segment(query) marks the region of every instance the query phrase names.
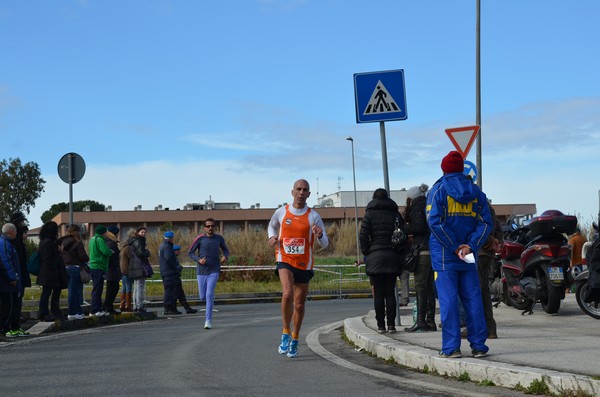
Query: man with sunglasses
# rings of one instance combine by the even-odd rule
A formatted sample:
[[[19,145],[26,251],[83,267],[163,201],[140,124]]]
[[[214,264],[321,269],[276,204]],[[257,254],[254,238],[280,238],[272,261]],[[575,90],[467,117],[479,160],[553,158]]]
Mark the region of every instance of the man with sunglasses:
[[[190,249],[188,255],[197,265],[197,277],[200,299],[206,301],[206,312],[204,329],[212,329],[212,315],[214,300],[214,293],[221,269],[221,265],[226,263],[229,255],[229,251],[226,245],[225,240],[221,235],[215,233],[216,224],[214,218],[207,218],[204,224],[204,233],[197,238]]]
[[[278,352],[292,358],[298,356],[298,339],[305,311],[305,303],[310,281],[314,274],[313,267],[314,260],[313,251],[315,239],[323,249],[328,246],[329,242],[322,219],[318,213],[307,206],[307,200],[310,195],[310,185],[305,179],[295,181],[292,191],[293,203],[277,209],[271,219],[268,227],[269,247],[276,247],[276,267],[282,287],[281,307],[283,330]]]

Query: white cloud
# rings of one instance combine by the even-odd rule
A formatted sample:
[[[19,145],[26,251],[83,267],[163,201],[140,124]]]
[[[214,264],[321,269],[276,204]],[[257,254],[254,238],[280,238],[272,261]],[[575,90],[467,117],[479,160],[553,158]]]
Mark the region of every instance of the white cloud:
[[[88,164],[86,174],[80,183],[74,184],[74,200],[96,200],[117,210],[130,210],[139,204],[144,209],[152,209],[159,204],[172,209],[181,208],[188,203],[212,200],[219,202],[240,202],[243,209],[260,202],[262,208],[274,208],[279,204],[290,201],[291,186],[297,178],[306,178],[311,184],[313,195],[310,203],[316,203],[316,196],[353,188],[352,179],[351,145],[335,126],[300,128],[287,125],[282,130],[283,134],[255,136],[252,144],[237,143],[242,133],[221,134],[218,138],[199,142],[212,145],[213,156],[184,159],[177,156],[127,165]],[[600,142],[592,138],[600,134],[600,124],[595,110],[600,104],[600,99],[574,100],[558,103],[542,103],[487,117],[483,126],[483,189],[494,203],[535,203],[540,212],[551,208],[582,215],[583,220],[589,220],[598,213],[598,187],[594,183],[599,165]],[[441,175],[440,160],[452,147],[442,128],[412,126],[409,132],[398,133],[394,127],[387,135],[389,175],[391,189],[407,188],[425,182],[431,186]],[[381,158],[381,144],[378,134],[360,132],[355,135],[357,190],[373,190],[384,185]],[[53,174],[43,175],[47,182],[46,189],[29,219],[34,226],[42,213],[55,203],[68,201],[68,186]],[[213,143],[218,141],[227,149],[219,151]],[[468,158],[476,163],[476,152],[474,148]],[[569,119],[572,114],[577,114],[576,122]]]

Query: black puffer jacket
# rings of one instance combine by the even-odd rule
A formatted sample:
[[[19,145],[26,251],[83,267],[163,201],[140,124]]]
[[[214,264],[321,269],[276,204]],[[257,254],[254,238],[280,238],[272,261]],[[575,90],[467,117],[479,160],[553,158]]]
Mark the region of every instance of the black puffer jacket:
[[[401,272],[400,263],[400,258],[392,246],[391,241],[391,237],[395,228],[396,218],[398,218],[400,223],[400,228],[404,227],[404,222],[402,217],[398,210],[398,205],[391,199],[387,198],[385,199],[374,199],[368,203],[362,223],[359,237],[362,252],[366,257],[366,268],[365,270],[367,275],[383,274],[398,274]]]
[[[129,237],[126,246],[129,246],[128,253],[126,253],[129,258],[128,271],[128,277],[135,279],[144,277],[144,269],[143,267],[144,263],[149,262],[148,258],[150,253],[146,247],[146,238],[141,236],[137,235]],[[123,250],[125,250],[124,246]]]
[[[105,277],[107,281],[112,281],[112,282],[120,280],[122,275],[121,274],[119,263],[120,263],[120,252],[117,241],[115,236],[111,233],[108,237],[106,241],[107,245],[113,252],[109,258],[108,268]]]
[[[148,258],[150,257],[150,253],[147,248],[146,244],[147,244],[145,237],[137,235],[133,236],[129,236],[128,243],[136,256]]]
[[[421,250],[429,250],[429,244],[430,232],[426,218],[426,196],[419,196],[412,200],[406,210],[406,214],[407,222],[405,230],[406,234],[413,236],[413,244],[417,245],[421,245]]]
[[[38,250],[40,258],[40,269],[37,277],[36,284],[46,287],[65,289],[68,285],[68,278],[63,260],[59,251],[56,239],[46,238],[41,240]]]

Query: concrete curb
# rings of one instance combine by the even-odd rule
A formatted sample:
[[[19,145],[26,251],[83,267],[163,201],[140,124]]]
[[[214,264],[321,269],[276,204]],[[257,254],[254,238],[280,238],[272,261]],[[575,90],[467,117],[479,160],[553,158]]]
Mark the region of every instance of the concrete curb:
[[[386,360],[393,358],[395,362],[400,365],[415,369],[454,377],[458,377],[465,373],[469,375],[470,380],[475,382],[492,381],[495,385],[514,389],[518,385],[527,388],[535,381],[544,382],[549,388],[552,393],[560,394],[567,392],[576,393],[580,391],[593,395],[600,395],[600,381],[587,376],[536,368],[493,362],[493,356],[489,356],[483,359],[464,357],[460,359],[454,359],[440,358],[437,351],[422,347],[415,346],[378,333],[366,325],[364,321],[364,316],[345,319],[344,324],[344,331],[347,337],[358,347]]]
[[[32,335],[38,335],[47,333],[67,331],[82,329],[101,326],[141,321],[152,320],[168,316],[159,316],[155,311],[149,311],[145,313],[122,312],[120,315],[112,315],[100,317],[87,316],[81,320],[69,320],[46,322],[37,322],[26,330]],[[238,297],[232,296],[215,300],[215,306],[222,305],[240,304],[261,303],[275,303],[281,301],[281,294],[265,294],[258,296],[252,296]],[[322,300],[341,299],[358,299],[371,297],[369,294],[344,294],[340,296],[322,295],[316,295],[310,296],[306,299],[317,301]],[[146,305],[147,308],[161,308],[163,303],[154,301]],[[196,300],[189,300],[190,305],[201,308],[205,306]],[[24,312],[28,318],[34,318],[38,313],[34,311]]]
[[[223,294],[215,298],[215,306],[223,305],[238,304],[263,303],[276,303],[281,301],[281,293],[266,293],[262,294]],[[307,298],[308,301],[315,301],[337,299],[362,299],[371,298],[371,293],[345,293],[338,295],[309,295]],[[28,301],[24,306],[22,315],[28,319],[35,319],[37,315],[37,310],[38,301],[34,302]],[[163,302],[159,300],[154,300],[144,305],[148,308],[162,308]],[[188,303],[192,306],[204,307],[206,305],[197,299],[188,299]],[[63,307],[63,314],[66,315],[65,302],[61,302],[61,307]],[[89,306],[84,306],[84,313],[88,314]],[[115,308],[119,309],[116,303]],[[181,308],[180,304],[178,307]]]
[[[59,320],[51,322],[38,322],[28,329],[26,330],[32,335],[38,335],[56,332],[60,332],[77,330],[103,326],[151,320],[159,318],[155,312],[137,313],[128,312],[117,315],[109,315],[100,317],[88,316],[80,320]]]

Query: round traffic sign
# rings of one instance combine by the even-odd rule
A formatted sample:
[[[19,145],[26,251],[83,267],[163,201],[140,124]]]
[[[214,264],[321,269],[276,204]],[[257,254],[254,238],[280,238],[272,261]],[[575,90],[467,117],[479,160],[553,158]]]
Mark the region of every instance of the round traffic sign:
[[[68,183],[76,183],[82,179],[85,173],[85,163],[83,159],[79,154],[75,153],[66,153],[60,160],[58,164],[58,172],[59,176],[63,182]]]
[[[477,182],[477,174],[478,176],[476,165],[473,163],[469,161],[465,160],[464,163],[464,169],[463,173],[468,176],[470,176],[474,184]]]

